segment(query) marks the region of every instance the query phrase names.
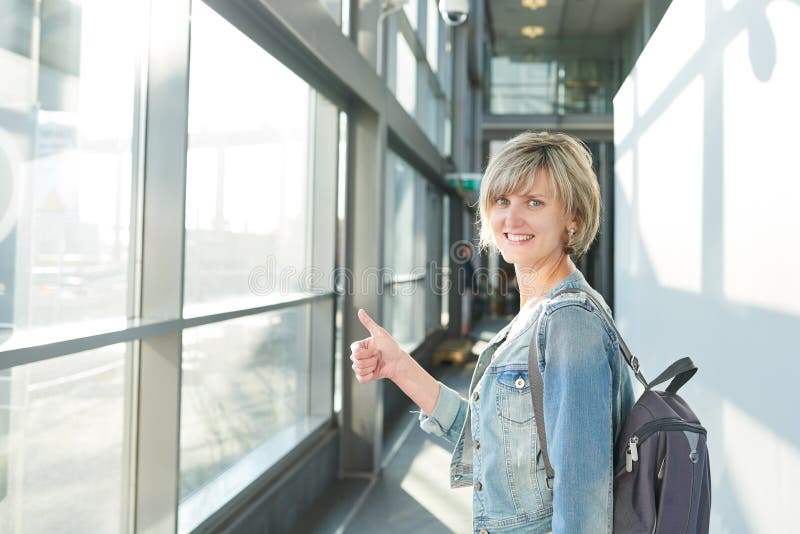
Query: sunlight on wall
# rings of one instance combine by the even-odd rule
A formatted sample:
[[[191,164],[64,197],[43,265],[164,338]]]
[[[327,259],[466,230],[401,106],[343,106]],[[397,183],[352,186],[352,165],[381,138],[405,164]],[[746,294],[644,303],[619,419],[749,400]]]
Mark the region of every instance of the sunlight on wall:
[[[712,500],[711,533],[767,533],[797,531],[794,503],[800,496],[800,444],[795,407],[800,403],[800,393],[795,384],[800,368],[795,330],[800,318],[800,253],[797,249],[800,220],[795,216],[800,184],[796,127],[800,122],[800,71],[797,60],[800,49],[800,1],[674,0],[658,28],[614,99],[615,159],[615,316],[632,348],[639,349],[646,376],[658,372],[680,355],[690,354],[701,371],[682,392],[708,430],[711,455]]]
[[[702,237],[703,137],[703,87],[701,78],[696,78],[680,94],[675,97],[649,128],[640,134],[638,146],[638,197],[638,224],[645,252],[650,260],[660,286],[691,291],[700,291],[702,259],[701,242]]]
[[[640,114],[644,115],[651,111],[651,107],[664,92],[665,88],[679,78],[679,74],[690,59],[696,55],[703,44],[705,36],[705,2],[700,1],[682,2],[675,1],[668,10],[636,63],[637,75],[637,106]],[[671,32],[658,30],[665,28],[674,28],[677,25],[680,29],[679,37]]]
[[[697,292],[701,289],[702,253],[703,135],[703,80],[698,76],[665,105],[663,112],[643,128],[637,124],[638,118],[635,113],[636,73],[630,76],[615,99],[615,141],[619,147],[615,167],[619,198],[616,206],[617,214],[616,238],[623,247],[617,247],[617,266],[632,277],[640,272],[641,253],[645,253],[659,286]],[[622,124],[619,132],[616,126],[616,121]]]
[[[722,423],[725,458],[717,461],[717,469],[725,471],[740,502],[749,504],[740,511],[754,532],[785,532],[786,525],[796,524],[795,507],[797,482],[800,478],[800,449],[791,445],[770,429],[729,401],[722,400]]]
[[[723,291],[727,298],[753,305],[793,314],[800,315],[800,279],[796,274],[800,268],[800,257],[795,248],[798,243],[797,200],[800,196],[800,167],[797,162],[798,149],[796,128],[800,121],[800,107],[796,104],[800,93],[800,71],[797,60],[800,49],[800,9],[787,2],[774,2],[767,7],[766,14],[775,41],[765,32],[742,32],[725,48],[724,59],[723,103],[725,120],[724,147],[723,251],[724,259]],[[758,58],[754,65],[750,64],[753,57]],[[774,71],[768,68],[774,60]]]

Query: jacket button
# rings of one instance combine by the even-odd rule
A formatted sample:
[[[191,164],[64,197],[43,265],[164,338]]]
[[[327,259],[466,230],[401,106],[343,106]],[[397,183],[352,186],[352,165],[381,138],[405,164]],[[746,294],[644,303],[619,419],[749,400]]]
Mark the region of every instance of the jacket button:
[[[472,395],[472,397],[473,401],[477,401],[479,399],[479,395],[478,391],[474,391]]]
[[[477,491],[481,491],[482,490],[482,486],[481,482],[476,482],[474,486]]]
[[[480,443],[477,439],[474,444],[474,448],[476,449],[480,449]]]
[[[489,534],[489,532],[487,530],[483,529],[479,531],[479,534]]]

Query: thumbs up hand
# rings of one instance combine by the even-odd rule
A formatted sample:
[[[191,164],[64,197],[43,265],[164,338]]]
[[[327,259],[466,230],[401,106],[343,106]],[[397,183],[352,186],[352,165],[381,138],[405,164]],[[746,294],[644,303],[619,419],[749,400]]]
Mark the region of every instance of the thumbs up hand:
[[[364,383],[383,378],[393,379],[396,375],[405,354],[395,339],[369,316],[363,309],[359,309],[358,318],[370,333],[370,337],[351,344],[351,354],[350,358],[353,362],[352,368],[359,383]]]

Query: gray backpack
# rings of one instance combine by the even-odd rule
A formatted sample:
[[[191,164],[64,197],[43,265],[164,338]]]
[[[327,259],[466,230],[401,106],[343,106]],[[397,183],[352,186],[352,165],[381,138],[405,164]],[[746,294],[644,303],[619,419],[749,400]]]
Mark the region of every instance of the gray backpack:
[[[688,405],[676,392],[696,373],[697,368],[689,357],[676,361],[649,384],[641,373],[637,358],[633,356],[611,318],[595,297],[580,289],[567,288],[557,292],[553,297],[565,293],[585,294],[615,332],[624,358],[645,390],[628,414],[615,446],[614,477],[614,532],[624,534],[708,533],[711,498],[710,469],[705,429]],[[532,342],[529,353],[529,372],[535,420],[549,488],[555,474],[548,457],[543,404],[543,379],[538,370],[537,344]],[[672,379],[665,391],[655,391],[652,387]]]

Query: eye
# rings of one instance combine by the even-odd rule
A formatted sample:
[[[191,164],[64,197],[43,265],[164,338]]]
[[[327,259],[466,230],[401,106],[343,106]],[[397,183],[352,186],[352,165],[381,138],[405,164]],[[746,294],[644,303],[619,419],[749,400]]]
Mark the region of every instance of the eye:
[[[495,204],[497,205],[504,206],[508,204],[509,202],[507,198],[503,197],[499,197],[495,200]]]
[[[540,201],[535,199],[530,199],[528,203],[529,206],[535,207],[539,207],[543,205],[544,204]]]

